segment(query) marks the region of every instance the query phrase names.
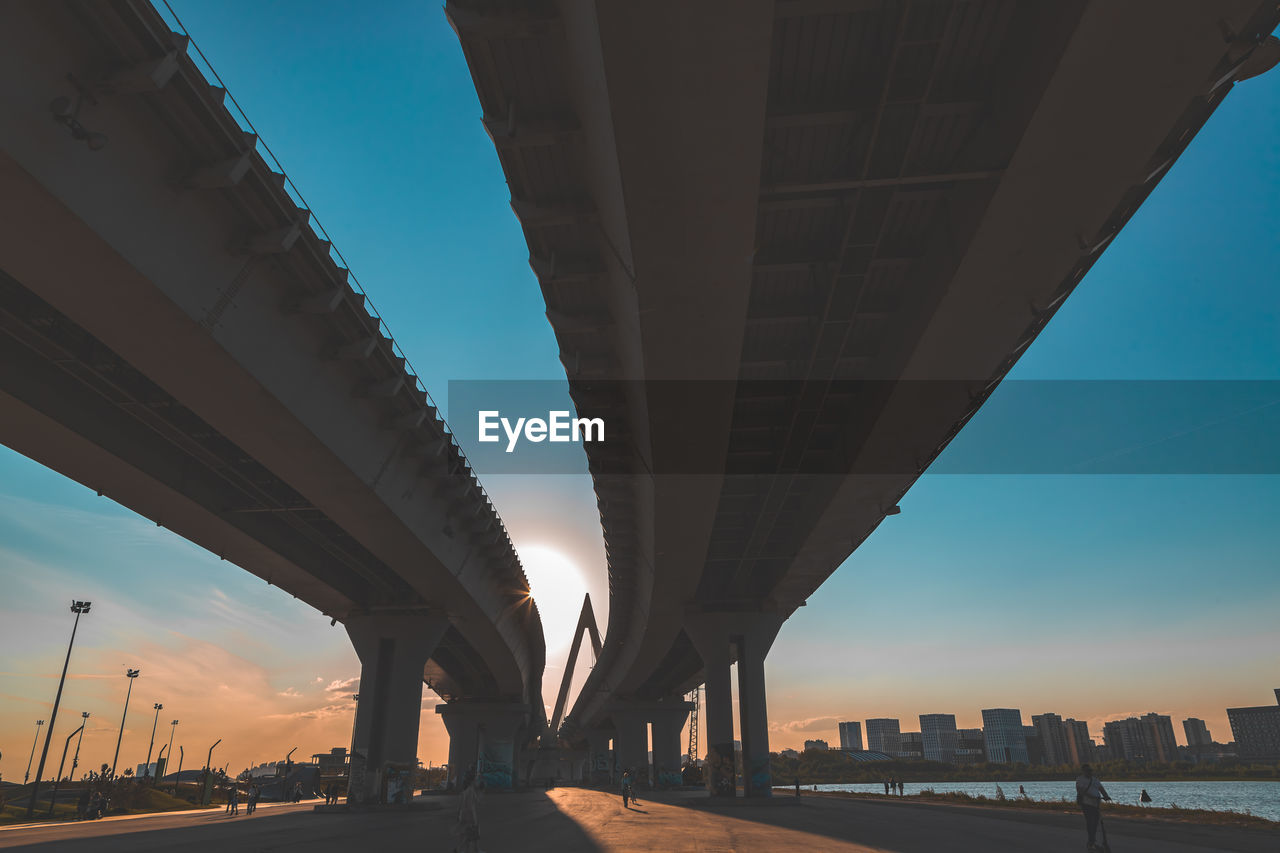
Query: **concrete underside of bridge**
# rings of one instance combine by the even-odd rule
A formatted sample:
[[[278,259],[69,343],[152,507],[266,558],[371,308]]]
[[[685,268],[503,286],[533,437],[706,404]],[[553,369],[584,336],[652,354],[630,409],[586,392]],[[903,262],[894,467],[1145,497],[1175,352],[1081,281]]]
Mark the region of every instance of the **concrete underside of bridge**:
[[[670,699],[705,681],[709,785],[717,793],[735,792],[730,667],[737,661],[746,793],[769,795],[764,660],[780,624],[864,541],[990,394],[1235,84],[1275,63],[1276,4],[1256,1],[880,2],[807,0],[623,3],[450,0],[445,8],[461,42],[530,252],[580,415],[603,415],[616,442],[587,448],[609,557],[611,597],[605,646],[561,733],[575,742],[627,741],[625,706]]]
[[[187,43],[146,3],[99,4],[72,1],[0,6],[0,369],[0,442],[92,488],[289,592],[347,627],[363,666],[355,745],[370,770],[361,798],[375,797],[384,763],[414,764],[423,679],[445,700],[486,701],[519,710],[522,728],[537,732],[545,719],[540,691],[544,652],[540,620],[506,531],[435,410],[378,319],[275,173],[185,52]]]

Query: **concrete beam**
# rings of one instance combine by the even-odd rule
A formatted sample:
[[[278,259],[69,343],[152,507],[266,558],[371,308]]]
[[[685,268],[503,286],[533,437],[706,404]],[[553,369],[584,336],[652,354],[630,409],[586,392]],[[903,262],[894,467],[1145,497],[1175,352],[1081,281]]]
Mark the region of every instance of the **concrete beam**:
[[[378,336],[369,336],[337,347],[335,354],[338,359],[347,360],[364,360],[369,358],[375,351],[378,341]]]
[[[252,164],[252,148],[237,155],[197,167],[188,173],[181,181],[182,186],[189,189],[209,189],[236,186],[248,172]]]
[[[306,221],[305,217],[287,225],[250,235],[239,242],[235,247],[235,253],[240,254],[256,255],[269,254],[282,254],[288,252],[293,246],[301,235],[301,230]],[[309,212],[304,215],[309,217]]]
[[[173,49],[160,58],[147,60],[107,73],[91,87],[96,93],[104,95],[155,92],[166,86],[179,69],[179,60],[187,51],[189,40],[186,35],[172,34]]]
[[[501,790],[512,788],[516,781],[516,760],[519,743],[518,733],[529,721],[529,706],[519,703],[460,700],[435,707],[450,736],[450,755],[449,788],[456,788],[465,783],[468,771],[478,773],[485,788]]]
[[[291,313],[330,314],[337,310],[343,299],[344,289],[339,287],[335,287],[319,293],[299,298],[291,302],[286,309]]]

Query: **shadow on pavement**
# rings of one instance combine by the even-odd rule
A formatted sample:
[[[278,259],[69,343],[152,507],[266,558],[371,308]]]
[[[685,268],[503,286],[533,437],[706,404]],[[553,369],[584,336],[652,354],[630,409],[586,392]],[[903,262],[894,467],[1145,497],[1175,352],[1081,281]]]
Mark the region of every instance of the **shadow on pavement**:
[[[780,797],[769,800],[716,805],[704,795],[674,795],[662,801],[686,809],[797,832],[815,834],[889,853],[935,853],[939,851],[1042,851],[1083,849],[1086,840],[1082,816],[1072,813],[1003,810],[993,808],[940,805],[910,801],[879,801],[816,796],[797,799]],[[1112,845],[1131,853],[1166,853],[1217,850],[1239,853],[1275,853],[1275,833],[1236,827],[1109,819],[1107,823]]]
[[[217,853],[232,851],[317,853],[401,849],[447,853],[458,843],[453,831],[457,812],[456,796],[433,797],[438,808],[402,812],[319,814],[309,809],[235,816],[202,814],[177,817],[163,815],[125,822],[74,824],[56,828],[0,832],[0,849],[46,853]],[[560,811],[543,792],[515,794],[487,794],[480,803],[481,847],[487,853],[561,851],[601,853],[600,849],[575,822]]]

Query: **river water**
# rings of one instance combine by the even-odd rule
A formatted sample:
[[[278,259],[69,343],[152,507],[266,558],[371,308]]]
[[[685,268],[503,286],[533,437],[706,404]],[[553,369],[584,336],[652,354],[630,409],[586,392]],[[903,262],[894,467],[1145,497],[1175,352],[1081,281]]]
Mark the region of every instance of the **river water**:
[[[1176,807],[1247,813],[1280,822],[1280,781],[1124,781],[1108,782],[1103,779],[1104,787],[1116,803],[1137,805],[1141,791],[1145,789],[1152,798],[1151,808]],[[1065,799],[1074,805],[1075,790],[1073,781],[1012,781],[998,783],[1008,799],[1018,798],[1020,784],[1024,787],[1029,798],[1041,801],[1059,801]],[[933,782],[921,783],[905,782],[904,791],[908,796],[929,787],[938,793],[958,792],[995,799],[997,795],[996,782]],[[819,784],[818,791],[843,791],[884,794],[883,784],[850,783],[846,784]]]

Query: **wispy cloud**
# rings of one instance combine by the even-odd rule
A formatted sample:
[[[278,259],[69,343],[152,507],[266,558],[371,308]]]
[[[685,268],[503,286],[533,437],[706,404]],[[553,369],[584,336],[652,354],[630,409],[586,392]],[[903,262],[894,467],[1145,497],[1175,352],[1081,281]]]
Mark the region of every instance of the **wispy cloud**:
[[[270,719],[303,720],[326,720],[338,717],[350,718],[356,702],[350,701],[346,703],[337,703],[315,708],[285,713],[276,713],[265,715]]]
[[[359,686],[359,677],[350,677],[350,678],[332,681],[325,687],[325,691],[330,693],[339,692],[348,692]]]
[[[769,728],[771,732],[786,735],[800,733],[817,733],[829,731],[838,727],[839,718],[832,716],[820,716],[797,720],[771,722]]]

